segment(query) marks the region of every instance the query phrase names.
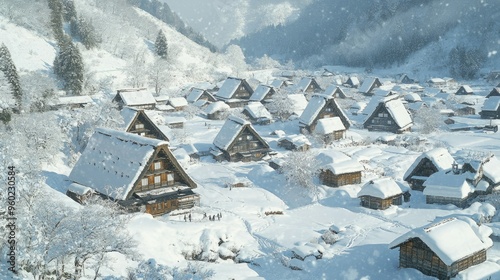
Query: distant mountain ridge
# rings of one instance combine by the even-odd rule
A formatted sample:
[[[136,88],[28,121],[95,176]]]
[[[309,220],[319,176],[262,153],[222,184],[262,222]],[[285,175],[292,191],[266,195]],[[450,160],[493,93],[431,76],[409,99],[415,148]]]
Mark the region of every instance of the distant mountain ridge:
[[[265,54],[286,61],[290,59],[299,62],[307,62],[312,65],[337,64],[368,67],[377,66],[389,66],[395,63],[403,63],[413,54],[422,50],[434,42],[439,42],[441,57],[447,57],[451,49],[457,46],[478,49],[487,60],[500,48],[498,42],[500,31],[500,5],[490,0],[458,0],[445,3],[439,0],[383,0],[371,1],[355,0],[351,1],[331,0],[317,0],[302,10],[298,19],[288,24],[269,27],[230,43],[239,44],[247,57],[260,57]],[[441,61],[433,61],[436,65],[445,62]]]

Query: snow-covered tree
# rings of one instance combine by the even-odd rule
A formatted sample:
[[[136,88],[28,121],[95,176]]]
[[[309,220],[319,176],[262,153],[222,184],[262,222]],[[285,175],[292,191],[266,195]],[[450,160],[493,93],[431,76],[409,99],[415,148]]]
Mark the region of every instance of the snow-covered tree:
[[[11,92],[15,99],[17,104],[16,108],[18,109],[21,107],[22,97],[22,91],[19,76],[15,65],[13,61],[9,51],[5,44],[0,45],[0,70],[3,74],[8,83],[10,84]]]
[[[52,30],[55,39],[59,42],[60,42],[65,39],[64,38],[63,23],[63,5],[61,0],[48,0],[48,5],[50,9],[50,26]]]
[[[168,54],[168,49],[167,40],[162,30],[161,29],[158,33],[158,34],[155,41],[155,51],[157,55],[164,59],[166,59]]]
[[[245,61],[245,56],[242,50],[239,46],[235,45],[229,45],[226,49],[225,54],[227,61],[234,67],[233,71],[237,73],[245,71],[249,68],[248,67]]]
[[[433,132],[439,129],[439,128],[443,123],[443,117],[440,113],[440,110],[437,108],[431,108],[422,106],[415,114],[414,121],[416,125],[420,132],[424,134],[428,134]]]
[[[21,81],[23,85],[23,91],[22,110],[26,112],[41,112],[45,111],[49,109],[49,104],[55,100],[56,85],[53,78],[48,75],[48,73],[41,71],[33,71],[25,74],[21,76]]]
[[[56,56],[53,64],[54,66],[54,73],[63,81],[65,90],[74,95],[80,95],[83,89],[84,69],[83,58],[77,46],[73,43],[69,37],[65,36],[65,38],[59,47],[59,50]]]
[[[135,88],[144,86],[146,82],[147,76],[147,70],[145,64],[145,56],[144,52],[139,51],[135,52],[132,58],[128,63],[125,71],[129,82],[129,86],[135,87]]]
[[[297,185],[303,187],[307,189],[312,190],[316,187],[315,180],[319,173],[319,163],[314,154],[310,151],[297,151],[293,152],[290,152],[286,157],[283,164],[280,169],[282,173],[285,177],[289,185]]]
[[[155,60],[153,64],[149,66],[148,73],[149,80],[151,87],[152,85],[155,89],[155,94],[158,95],[160,94],[162,89],[166,86],[167,82],[167,69],[168,65],[166,61],[163,59],[159,58]]]
[[[266,103],[266,108],[275,116],[282,121],[286,120],[293,112],[294,106],[294,102],[290,99],[286,90],[279,90],[273,95],[272,99],[273,101],[267,104]]]
[[[71,35],[80,41],[84,45],[86,49],[91,49],[98,46],[101,41],[101,39],[95,28],[91,22],[82,17],[77,18],[72,18],[70,21],[70,27]]]
[[[76,19],[77,18],[77,14],[74,2],[73,0],[64,0],[62,3],[62,14],[64,21],[69,22],[70,22],[72,18]]]

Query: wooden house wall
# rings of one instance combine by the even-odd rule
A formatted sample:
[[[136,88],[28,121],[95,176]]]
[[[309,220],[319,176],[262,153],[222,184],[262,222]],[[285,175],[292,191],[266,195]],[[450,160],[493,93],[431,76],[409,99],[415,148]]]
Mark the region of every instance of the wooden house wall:
[[[325,105],[320,111],[310,126],[305,127],[308,132],[311,133],[314,131],[317,124],[317,121],[321,119],[335,117],[339,117],[344,125],[345,128],[348,129],[350,125],[348,121],[346,121],[343,117],[343,115],[339,108],[337,108],[337,107],[333,101],[334,100],[329,100]]]
[[[361,206],[372,209],[379,210],[384,210],[390,207],[395,202],[400,203],[397,205],[402,205],[402,195],[397,196],[399,197],[392,197],[384,199],[379,198],[370,196],[364,196],[360,197],[361,201]]]
[[[371,131],[384,131],[398,133],[400,128],[396,123],[391,115],[383,104],[379,104],[377,108],[364,124],[364,127]]]
[[[495,111],[481,111],[480,114],[482,119],[500,119],[500,107],[499,110]]]
[[[466,269],[474,265],[480,264],[486,260],[486,251],[482,250],[470,256],[452,264],[451,266],[447,266],[427,245],[418,238],[414,238],[400,245],[400,254],[399,258],[400,262],[400,267],[407,268],[414,268],[420,271],[424,274],[442,279],[449,279],[457,275],[461,271]]]
[[[460,87],[458,91],[457,89],[456,95],[469,95],[474,93],[470,92],[470,93],[466,91],[463,87]]]
[[[336,131],[332,133],[324,135],[323,139],[325,143],[330,143],[336,140],[343,139],[345,134],[345,131],[347,130],[343,130],[339,131]]]
[[[154,125],[141,114],[139,114],[135,120],[131,123],[127,130],[127,132],[135,134],[146,137],[163,140],[168,140],[159,133]]]
[[[205,100],[211,102],[216,102],[216,99],[211,95],[205,91],[204,91],[200,97],[199,96],[198,100]]]
[[[252,91],[251,90],[247,88],[247,86],[242,83],[241,83],[236,90],[232,98],[243,99],[249,99],[252,93]]]
[[[445,197],[441,196],[436,196],[426,195],[426,203],[429,204],[442,204],[440,205],[452,204],[458,207],[462,208],[466,207],[467,203],[467,197],[462,199],[460,198]]]
[[[460,116],[467,115],[474,115],[475,113],[475,109],[472,107],[466,107],[458,109],[455,111],[456,115]]]
[[[335,175],[331,170],[322,170],[319,175],[320,181],[321,179],[322,184],[333,187],[337,187],[345,185],[353,184],[357,184],[361,183],[361,171],[357,172],[348,173]]]
[[[425,187],[424,188],[423,184],[425,181],[417,179],[413,179],[410,177],[415,176],[417,176],[428,177],[437,172],[438,170],[437,168],[431,160],[427,158],[423,158],[418,164],[410,175],[408,180],[407,181],[412,189],[414,190],[418,190],[422,191]]]
[[[236,138],[226,153],[228,161],[246,161],[259,160],[266,155],[268,149],[260,139],[246,127],[240,133]]]

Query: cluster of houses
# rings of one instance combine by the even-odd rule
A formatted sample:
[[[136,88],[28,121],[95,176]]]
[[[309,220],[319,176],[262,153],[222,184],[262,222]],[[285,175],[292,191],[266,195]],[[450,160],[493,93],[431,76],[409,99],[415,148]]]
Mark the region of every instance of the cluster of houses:
[[[285,79],[277,79],[268,85],[258,85],[255,91],[245,79],[230,77],[218,86],[193,87],[189,89],[185,97],[154,97],[146,88],[118,90],[113,100],[117,103],[124,121],[123,126],[116,130],[97,128],[69,176],[71,183],[66,194],[82,204],[91,194],[114,200],[130,211],[142,211],[156,216],[180,209],[189,209],[200,204],[200,196],[193,191],[198,185],[183,168],[169,145],[171,128],[183,128],[184,118],[170,116],[162,119],[163,125],[159,125],[150,110],[169,112],[183,111],[189,104],[202,108],[206,119],[226,120],[213,141],[213,147],[206,153],[218,161],[257,161],[270,158],[269,163],[272,168],[279,169],[281,160],[269,156],[273,153],[268,143],[255,129],[253,125],[266,125],[272,122],[274,116],[266,108],[280,88],[293,87],[296,92],[289,95],[299,109],[294,111],[297,116],[300,134],[286,135],[283,131],[274,133],[279,137],[278,146],[288,150],[307,151],[311,145],[306,135],[313,134],[319,136],[326,144],[344,138],[352,123],[339,104],[339,99],[348,97],[344,88],[333,84],[323,90],[314,78],[304,78],[295,84]],[[404,175],[405,184],[388,177],[374,179],[365,183],[357,195],[361,206],[372,209],[383,210],[410,200],[410,189],[423,192],[428,203],[453,204],[459,207],[466,207],[469,200],[475,196],[491,193],[492,189],[500,184],[500,162],[495,156],[486,156],[481,159],[455,159],[444,149],[440,148],[421,154]],[[413,230],[391,243],[391,248],[400,247],[400,266],[420,269],[423,273],[441,278],[451,277],[461,270],[485,260],[486,250],[491,244],[481,241],[462,220],[449,219],[437,224]],[[413,93],[402,97],[393,90],[394,85],[385,85],[377,78],[367,78],[361,84],[357,77],[351,76],[342,85],[358,89],[359,94],[370,98],[370,103],[359,108],[366,117],[362,126],[368,130],[401,133],[410,131],[413,124],[411,111],[419,108],[411,104],[421,103],[420,95]],[[341,152],[329,149],[318,153],[317,158],[321,165],[319,178],[322,184],[333,187],[362,183],[363,164]],[[443,231],[452,232],[462,229],[468,242],[478,248],[453,255],[440,245]],[[500,87],[490,92],[480,117],[491,118],[488,110],[499,112],[500,100]],[[78,98],[74,100],[59,100],[62,105],[83,106],[90,102],[89,98]],[[461,86],[456,94],[474,94],[469,86]],[[416,82],[403,74],[399,79],[400,83],[410,84]],[[442,87],[442,81],[433,78],[428,83],[435,87]],[[247,119],[229,114],[235,109],[242,113]],[[191,155],[197,152],[191,144]]]

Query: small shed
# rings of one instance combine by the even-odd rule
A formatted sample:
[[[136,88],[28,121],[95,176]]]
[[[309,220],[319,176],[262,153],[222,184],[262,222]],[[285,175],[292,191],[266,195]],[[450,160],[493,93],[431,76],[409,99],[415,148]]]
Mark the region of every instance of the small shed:
[[[407,182],[413,190],[417,190],[422,191],[424,188],[423,183],[427,180],[429,176],[437,172],[451,169],[453,164],[455,161],[454,159],[446,149],[442,148],[436,148],[421,154],[413,163],[405,173],[402,179]]]
[[[427,83],[430,87],[442,88],[446,87],[447,84],[445,80],[441,78],[432,78],[428,80]]]
[[[272,120],[272,116],[271,114],[261,102],[251,102],[243,108],[243,114],[247,116],[253,124],[265,125],[270,124]]]
[[[487,257],[487,251],[493,244],[492,240],[488,237],[491,231],[483,226],[478,226],[471,219],[465,218],[463,220],[453,217],[436,222],[436,223],[413,229],[392,241],[389,246],[390,249],[400,247],[399,260],[399,265],[403,268],[414,268],[427,275],[443,279],[449,279],[455,276],[461,271],[486,261]]]
[[[454,93],[457,95],[473,95],[474,93],[471,87],[467,85],[463,85]]]
[[[323,118],[318,120],[315,128],[314,133],[321,137],[325,143],[330,143],[333,141],[341,139],[345,137],[346,129],[342,121],[339,117],[332,117],[328,118]]]
[[[86,200],[90,198],[95,192],[90,188],[79,184],[77,183],[71,183],[68,187],[68,189],[66,193],[67,196],[71,198],[75,201],[81,204],[84,204]]]
[[[356,160],[339,151],[331,150],[326,150],[317,155],[317,159],[321,164],[319,177],[322,184],[332,187],[339,187],[344,185],[357,184],[361,183],[362,173],[364,167]]]
[[[361,206],[377,210],[384,210],[388,208],[392,205],[401,205],[403,201],[403,192],[399,186],[392,178],[386,177],[372,180],[365,184],[360,191],[357,196],[361,201]]]
[[[54,109],[65,108],[70,109],[79,108],[83,108],[87,105],[93,103],[93,99],[89,96],[83,95],[81,96],[64,96],[57,98],[56,102],[49,106]]]
[[[183,97],[173,97],[168,100],[168,105],[172,106],[174,109],[174,111],[181,111],[188,105],[188,101]]]
[[[208,119],[215,120],[219,120],[223,119],[227,116],[229,109],[230,111],[230,106],[228,105],[222,101],[218,101],[208,105],[205,109],[205,113],[206,113]]]
[[[467,200],[474,192],[474,188],[468,180],[468,173],[461,173],[457,174],[451,171],[443,171],[432,174],[424,183],[424,188],[423,193],[426,197],[426,204],[451,204],[464,209],[467,205]]]
[[[297,134],[299,135],[290,135],[283,137],[282,138],[278,140],[278,146],[284,148],[288,150],[301,151],[305,151],[310,149],[311,144],[307,137],[301,134]]]

